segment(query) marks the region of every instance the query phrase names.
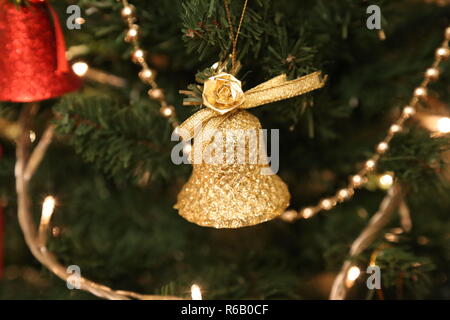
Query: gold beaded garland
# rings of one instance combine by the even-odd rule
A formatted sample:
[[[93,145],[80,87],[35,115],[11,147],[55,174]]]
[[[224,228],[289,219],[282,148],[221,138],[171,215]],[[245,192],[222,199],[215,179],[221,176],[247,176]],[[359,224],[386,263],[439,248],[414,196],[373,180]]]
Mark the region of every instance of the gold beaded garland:
[[[176,113],[173,106],[169,106],[165,99],[165,97],[163,89],[159,88],[155,80],[155,71],[151,69],[146,61],[146,55],[143,49],[141,49],[139,42],[139,26],[136,22],[136,8],[132,5],[128,3],[128,0],[119,0],[122,4],[121,16],[127,24],[128,28],[123,39],[134,47],[131,55],[131,59],[134,63],[139,64],[142,68],[138,75],[143,82],[150,85],[151,89],[148,92],[149,97],[159,102],[161,106],[159,111],[162,116],[170,119],[170,122],[174,128],[178,127],[178,122],[176,119]]]
[[[145,82],[148,82],[152,80],[154,76],[154,72],[150,69],[148,68],[144,68],[146,69],[141,70],[138,75],[141,80]]]
[[[164,98],[164,94],[162,90],[158,88],[154,89],[150,89],[148,90],[148,94],[152,99],[159,100]]]
[[[426,79],[428,79],[432,81],[436,81],[439,77],[439,69],[435,68],[428,68],[425,73]]]
[[[402,127],[401,126],[397,124],[393,124],[393,126],[392,124],[389,130],[392,133],[397,133],[401,131],[402,129]]]
[[[436,50],[436,56],[441,59],[446,60],[449,58],[450,54],[450,49],[447,47],[441,47]]]
[[[310,207],[308,207],[301,210],[300,215],[301,217],[306,219],[312,217],[317,211]]]
[[[358,174],[351,177],[351,182],[352,186],[356,188],[361,186],[363,183],[363,177],[360,175]]]
[[[127,19],[134,18],[134,17],[136,10],[134,6],[129,4],[126,4],[121,11],[121,15],[123,19]]]
[[[419,97],[417,98],[422,98],[426,96],[427,95],[427,91],[426,88],[422,87],[419,87],[414,90],[414,96]]]
[[[370,160],[367,160],[365,164],[365,168],[369,170],[374,169],[376,165],[376,162],[372,159],[368,159]]]
[[[175,110],[173,106],[162,106],[160,110],[161,114],[165,117],[170,118],[173,114]]]
[[[338,198],[341,202],[346,200],[350,198],[354,193],[354,189],[350,188],[346,188],[339,190],[337,196]]]
[[[287,222],[292,222],[296,219],[298,214],[297,211],[293,210],[286,210],[280,217],[281,219]]]
[[[300,210],[294,219],[292,210],[289,210],[289,221],[293,221],[302,218],[306,219],[311,217],[323,210],[330,210],[329,205],[331,203],[333,207],[338,204],[331,199],[337,199],[339,203],[350,199],[354,193],[354,188],[358,188],[365,182],[367,173],[368,173],[376,168],[379,157],[385,153],[389,147],[389,143],[393,136],[402,130],[402,126],[403,122],[416,114],[416,106],[420,99],[427,96],[427,87],[430,81],[436,81],[439,77],[439,71],[438,66],[441,61],[449,58],[450,52],[448,45],[450,38],[450,27],[446,27],[444,35],[445,39],[440,47],[436,51],[435,60],[432,65],[424,74],[425,78],[419,87],[414,90],[413,97],[408,105],[402,109],[401,115],[397,121],[389,127],[388,134],[384,140],[377,145],[375,155],[370,159],[365,162],[364,167],[360,172],[349,179],[349,186],[338,191],[334,197],[321,199],[316,206],[308,207]]]
[[[126,42],[130,43],[137,40],[139,35],[139,26],[135,24],[133,24],[128,30],[124,39],[125,39]]]
[[[335,202],[330,199],[323,199],[320,203],[320,207],[324,210],[328,210],[332,209],[335,204]]]
[[[416,113],[415,108],[411,106],[406,106],[403,110],[403,115],[408,118],[412,116]]]
[[[389,147],[388,143],[383,141],[384,142],[379,143],[376,148],[377,152],[381,154],[386,152],[387,151]]]
[[[138,48],[139,49],[135,49],[132,54],[132,61],[137,64],[142,64],[144,62],[145,58],[145,54],[143,50]]]

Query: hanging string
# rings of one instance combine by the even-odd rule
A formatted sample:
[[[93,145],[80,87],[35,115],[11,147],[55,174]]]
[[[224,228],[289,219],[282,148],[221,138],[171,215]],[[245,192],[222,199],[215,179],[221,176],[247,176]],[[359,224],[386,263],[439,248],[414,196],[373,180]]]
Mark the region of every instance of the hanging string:
[[[230,9],[229,5],[228,0],[224,0],[224,5],[227,17],[228,23],[230,30],[230,40],[233,45],[234,39],[234,30],[231,17]]]
[[[237,52],[237,44],[240,32],[247,8],[248,0],[245,0],[237,30],[236,35],[234,35],[234,30],[232,22],[229,0],[224,0],[225,11],[226,11],[228,23],[230,27],[230,35],[232,50],[231,56],[232,58],[232,73],[234,73],[236,68]]]

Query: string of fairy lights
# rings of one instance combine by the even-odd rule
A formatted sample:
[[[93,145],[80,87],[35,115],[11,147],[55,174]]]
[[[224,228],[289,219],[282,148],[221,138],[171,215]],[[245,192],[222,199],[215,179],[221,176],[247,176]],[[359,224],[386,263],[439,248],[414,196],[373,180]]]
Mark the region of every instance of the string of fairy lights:
[[[382,156],[389,150],[390,144],[395,135],[402,131],[405,122],[416,114],[419,103],[428,97],[428,87],[430,83],[439,79],[440,73],[439,67],[441,62],[448,59],[450,55],[449,43],[450,37],[450,27],[446,27],[444,35],[444,40],[436,50],[434,60],[430,67],[425,71],[423,80],[414,90],[409,103],[403,107],[399,116],[390,126],[383,140],[378,143],[372,156],[365,161],[363,167],[355,174],[349,177],[348,185],[337,191],[333,196],[321,198],[315,205],[296,210],[288,210],[280,217],[284,220],[290,222],[300,219],[308,219],[323,211],[329,211],[339,204],[349,200],[354,196],[356,190],[362,187],[368,181],[368,175],[375,171]],[[168,119],[174,128],[179,127],[174,107],[166,101],[164,90],[159,87],[155,79],[156,71],[150,68],[146,60],[146,53],[141,47],[139,42],[140,28],[137,23],[136,8],[126,0],[116,0],[122,4],[121,15],[127,25],[124,40],[132,45],[131,60],[142,68],[138,75],[141,80],[150,86],[148,93],[149,97],[157,101],[160,105],[160,114]],[[44,200],[41,221],[39,230],[46,230],[53,212],[56,200],[50,196]],[[438,117],[430,130],[441,133],[450,133],[450,117]],[[345,276],[346,286],[351,287],[362,272],[357,266],[353,266],[348,269]],[[379,176],[379,183],[382,188],[389,189],[394,184],[394,177],[392,173],[386,173]],[[78,62],[72,65],[74,70],[80,76],[85,75],[89,67],[85,62]],[[195,300],[202,300],[201,289],[196,283],[191,286],[191,298]],[[45,239],[44,235],[40,236]]]
[[[56,198],[50,195],[44,198],[42,205],[41,214],[37,235],[34,239],[32,245],[39,249],[39,254],[38,259],[51,270],[65,281],[72,281],[74,277],[69,277],[69,274],[62,272],[57,272],[57,270],[64,270],[64,267],[55,260],[47,248],[47,240],[52,219],[57,203]],[[92,281],[80,276],[77,282],[83,285],[80,289],[83,289],[92,293],[100,297],[111,299],[128,299],[130,298],[146,300],[166,300],[183,299],[181,297],[145,295],[127,291],[119,290],[113,290],[110,288]],[[190,289],[191,299],[194,300],[203,300],[200,285],[193,283]]]

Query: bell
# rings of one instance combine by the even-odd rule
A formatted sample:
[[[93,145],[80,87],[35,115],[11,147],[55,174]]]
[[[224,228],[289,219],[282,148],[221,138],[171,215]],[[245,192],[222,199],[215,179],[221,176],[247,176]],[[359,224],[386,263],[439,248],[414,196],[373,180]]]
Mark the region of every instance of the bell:
[[[0,101],[23,102],[33,102],[53,98],[78,89],[81,85],[81,79],[75,75],[69,65],[65,55],[65,45],[62,30],[55,12],[49,4],[42,0],[31,0],[27,6],[18,6],[6,0],[0,0]]]
[[[208,133],[202,133],[203,137],[195,136],[190,158],[193,164],[193,173],[178,195],[178,200],[175,206],[179,211],[180,215],[189,221],[202,226],[218,228],[237,228],[255,225],[272,219],[282,214],[289,205],[290,195],[286,184],[270,170],[265,150],[264,142],[261,141],[261,125],[258,118],[243,110],[236,110],[227,115],[217,128],[211,140],[207,137]],[[251,144],[250,133],[254,133],[253,137],[256,144]],[[200,163],[196,157],[198,153],[202,155]],[[210,150],[210,159],[204,155]],[[239,146],[242,146],[241,153],[237,152]]]

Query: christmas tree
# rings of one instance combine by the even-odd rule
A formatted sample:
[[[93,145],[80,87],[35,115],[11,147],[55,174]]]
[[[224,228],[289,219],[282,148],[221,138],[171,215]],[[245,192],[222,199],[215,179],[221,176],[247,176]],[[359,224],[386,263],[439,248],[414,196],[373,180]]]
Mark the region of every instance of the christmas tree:
[[[38,1],[0,0],[0,233],[0,299],[189,298],[200,294],[206,299],[450,299],[450,192],[449,139],[450,125],[449,6],[448,1],[354,1],[222,0]],[[222,173],[234,186],[207,181],[211,176],[194,165],[173,163],[173,151],[180,142],[171,140],[174,129],[186,126],[188,117],[207,112],[219,122],[213,128],[225,126],[230,116],[248,112],[256,127],[279,130],[279,168],[266,189],[258,185],[260,178],[248,179],[239,170]],[[254,88],[276,77],[283,84],[306,85],[305,76],[316,83],[308,88],[289,89],[284,97],[277,88],[271,98],[242,112]],[[232,110],[216,110],[223,90],[210,102],[207,82],[225,72]],[[251,217],[240,225],[212,215],[217,203],[231,220],[250,207]],[[191,176],[198,178],[195,187],[185,185]],[[187,155],[193,146],[182,146]],[[263,217],[255,214],[262,207]],[[202,216],[191,217],[204,209]],[[259,90],[256,99],[263,99]]]

